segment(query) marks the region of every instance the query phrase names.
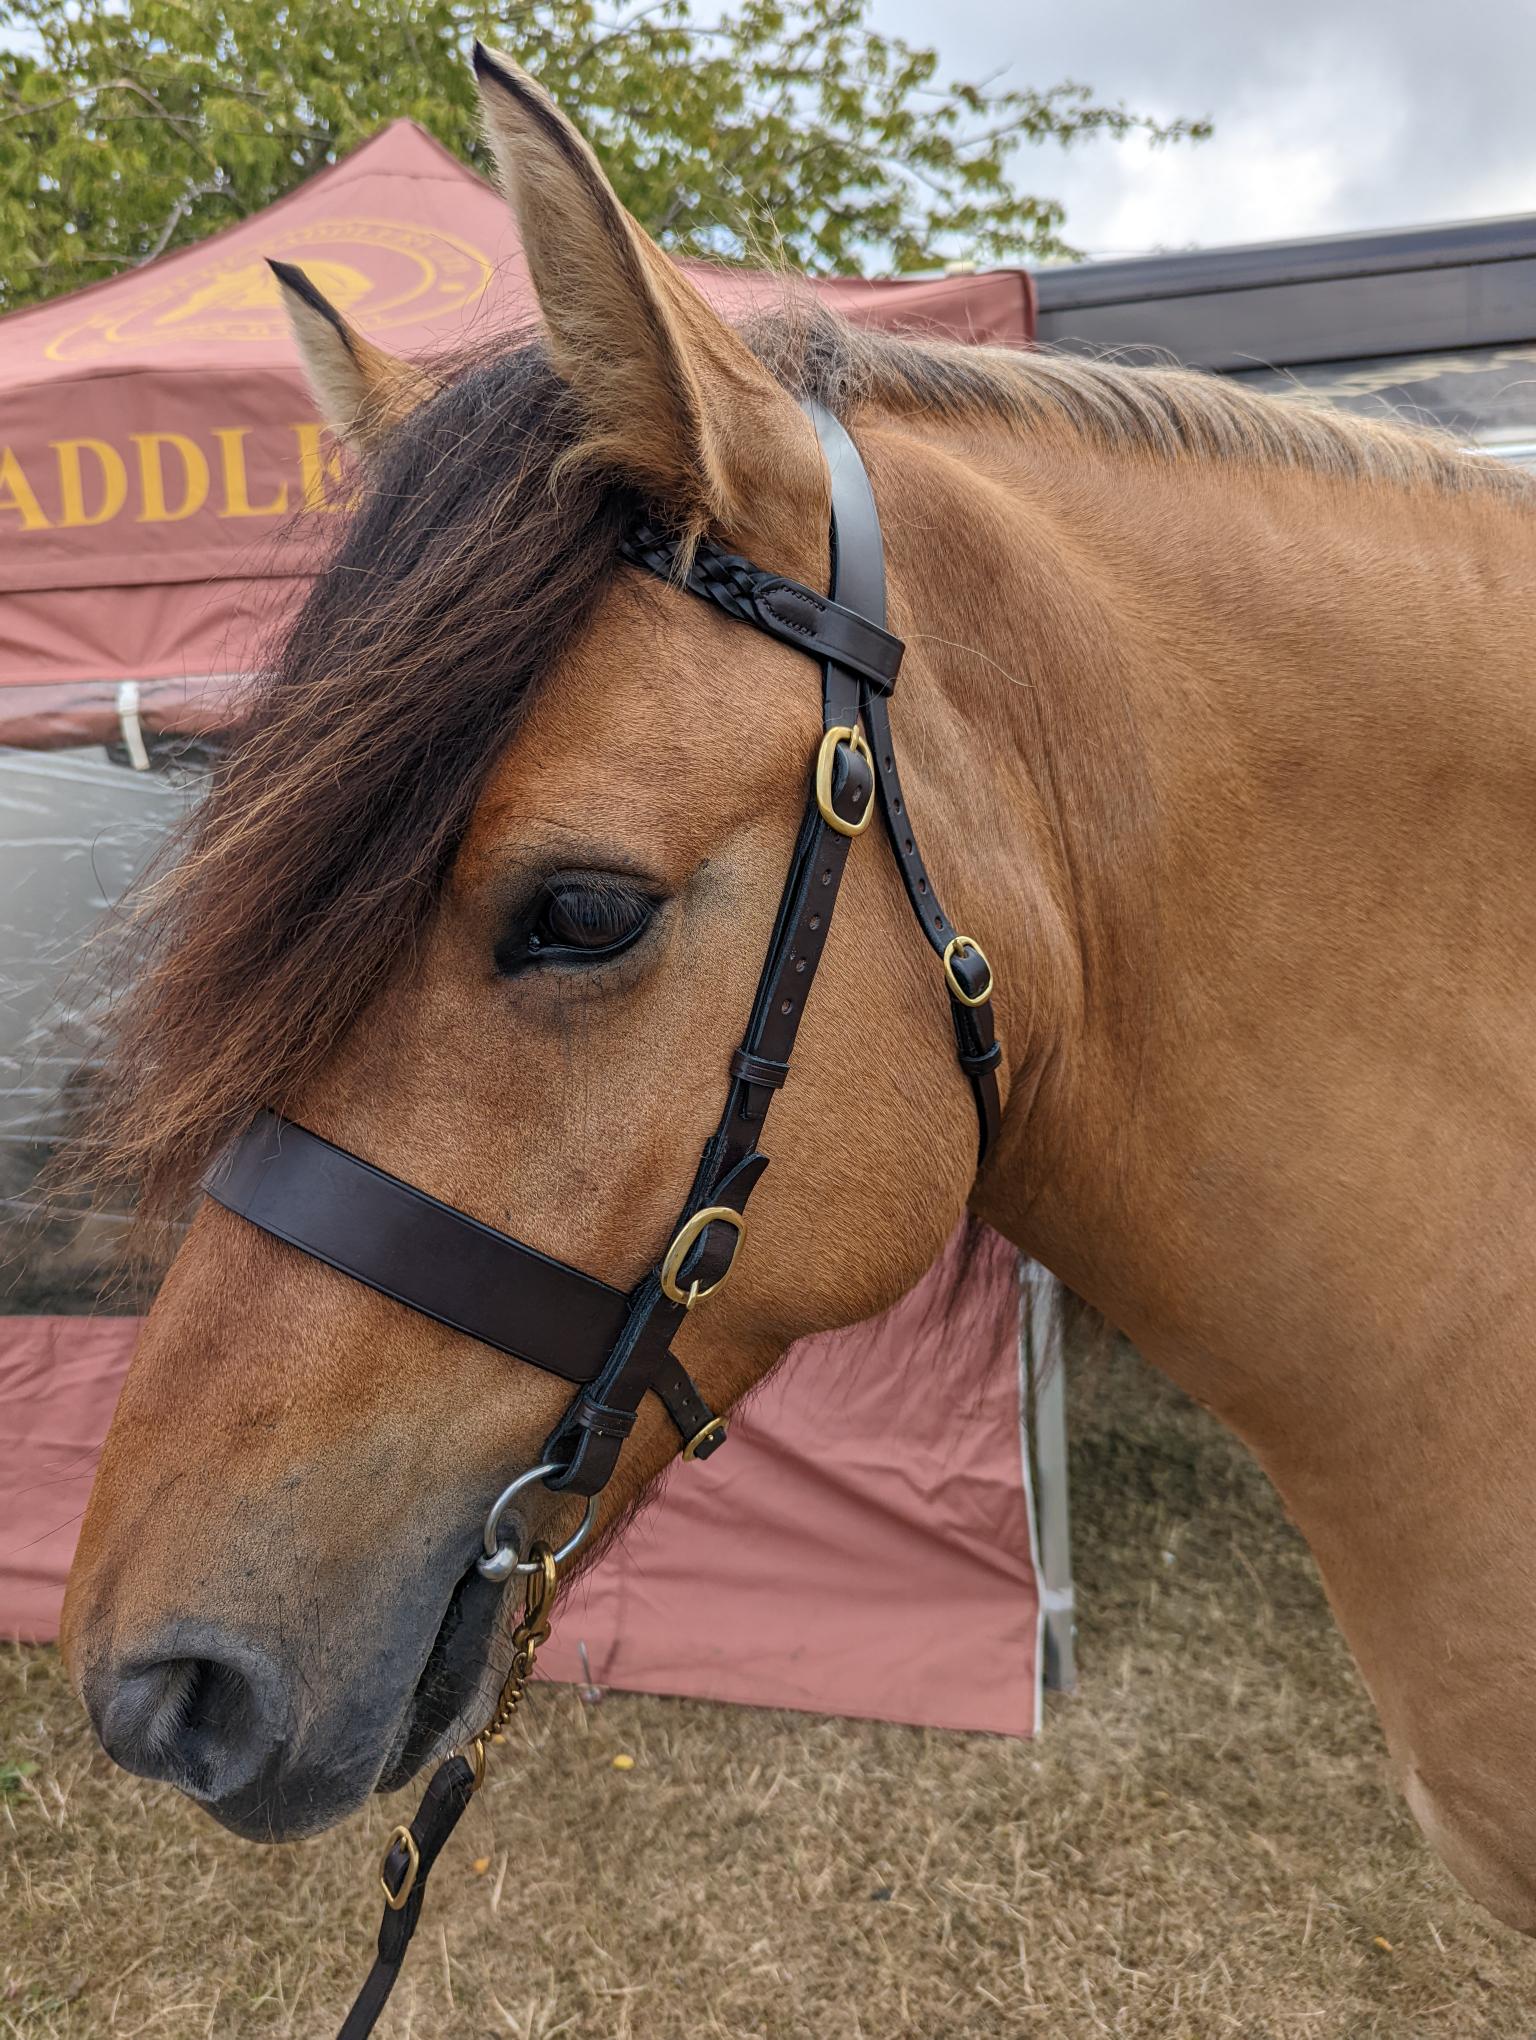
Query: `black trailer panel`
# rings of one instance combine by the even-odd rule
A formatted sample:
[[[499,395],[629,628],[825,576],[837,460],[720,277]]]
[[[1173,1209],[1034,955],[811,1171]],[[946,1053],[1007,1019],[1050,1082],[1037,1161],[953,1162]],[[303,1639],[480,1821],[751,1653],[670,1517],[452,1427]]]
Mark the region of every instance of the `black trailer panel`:
[[[1049,269],[1037,273],[1040,341],[1072,351],[1152,350],[1194,366],[1229,371],[1536,342],[1536,217],[1525,217],[1197,252]]]

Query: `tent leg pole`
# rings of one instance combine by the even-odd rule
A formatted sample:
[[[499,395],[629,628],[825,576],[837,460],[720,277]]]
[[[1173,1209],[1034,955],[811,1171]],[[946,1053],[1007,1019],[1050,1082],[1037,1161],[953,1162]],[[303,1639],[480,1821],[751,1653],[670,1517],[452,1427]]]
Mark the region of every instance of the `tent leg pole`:
[[[1028,1441],[1035,1506],[1043,1637],[1043,1680],[1048,1691],[1074,1691],[1077,1679],[1068,1479],[1065,1367],[1054,1277],[1034,1262],[1022,1262],[1020,1325],[1021,1368],[1025,1385]]]

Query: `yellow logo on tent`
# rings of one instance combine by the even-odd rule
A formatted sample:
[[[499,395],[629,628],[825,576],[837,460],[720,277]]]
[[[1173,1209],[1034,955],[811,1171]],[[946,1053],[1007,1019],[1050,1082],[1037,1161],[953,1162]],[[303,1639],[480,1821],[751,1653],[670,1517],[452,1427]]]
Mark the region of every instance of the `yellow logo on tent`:
[[[207,314],[264,315],[280,304],[280,288],[266,261],[256,261],[217,276],[153,318],[156,326],[185,324]],[[354,266],[331,259],[312,259],[303,265],[310,279],[333,305],[345,312],[366,299],[374,287],[371,278]]]
[[[249,238],[242,234],[240,251],[175,268],[157,281],[151,269],[138,284],[109,285],[95,294],[98,309],[53,337],[44,350],[50,360],[73,361],[107,358],[124,346],[150,350],[198,340],[263,341],[286,335],[286,321],[278,288],[263,258],[270,255],[299,263],[338,309],[354,312],[369,333],[400,325],[431,324],[477,300],[492,275],[493,263],[485,253],[452,235],[395,221],[353,217],[317,220],[273,235],[253,257]]]

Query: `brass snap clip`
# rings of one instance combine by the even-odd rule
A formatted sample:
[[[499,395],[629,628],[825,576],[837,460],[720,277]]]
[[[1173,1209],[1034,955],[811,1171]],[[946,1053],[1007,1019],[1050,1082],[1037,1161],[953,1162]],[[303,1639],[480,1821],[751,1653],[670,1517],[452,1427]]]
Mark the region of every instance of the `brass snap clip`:
[[[530,1557],[531,1577],[527,1580],[523,1616],[513,1633],[510,1666],[493,1713],[472,1744],[469,1760],[475,1771],[475,1790],[483,1779],[486,1744],[503,1733],[523,1701],[539,1650],[548,1637],[558,1578],[557,1556],[546,1543],[535,1543]]]

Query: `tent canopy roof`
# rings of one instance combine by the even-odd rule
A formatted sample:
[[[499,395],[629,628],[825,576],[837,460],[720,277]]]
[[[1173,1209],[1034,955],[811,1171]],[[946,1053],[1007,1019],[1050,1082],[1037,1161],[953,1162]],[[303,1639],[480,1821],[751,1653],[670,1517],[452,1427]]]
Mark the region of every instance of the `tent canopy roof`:
[[[348,478],[306,392],[268,257],[298,262],[369,337],[402,354],[448,354],[527,327],[536,308],[510,212],[493,189],[413,122],[401,119],[261,213],[157,261],[0,320],[0,383],[7,423],[0,455],[0,580],[9,626],[0,645],[0,742],[54,743],[92,739],[113,723],[116,685],[140,681],[151,720],[201,729],[218,720],[230,677],[251,669],[260,633],[286,614],[314,567],[318,544],[349,496]],[[739,316],[809,287],[857,322],[992,344],[1027,345],[1034,321],[1031,283],[1021,270],[899,282],[834,279],[805,282],[733,269],[688,265],[698,284],[726,315]]]

